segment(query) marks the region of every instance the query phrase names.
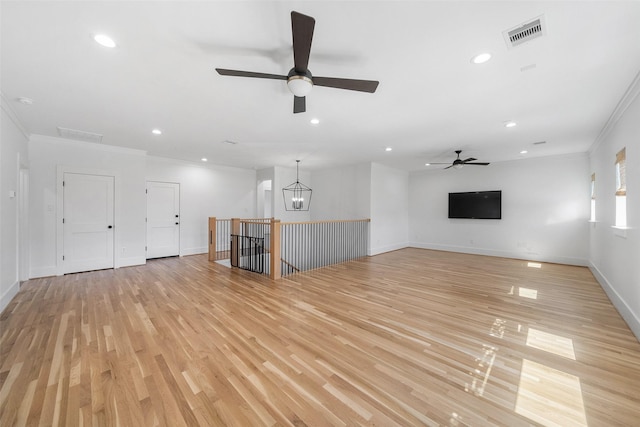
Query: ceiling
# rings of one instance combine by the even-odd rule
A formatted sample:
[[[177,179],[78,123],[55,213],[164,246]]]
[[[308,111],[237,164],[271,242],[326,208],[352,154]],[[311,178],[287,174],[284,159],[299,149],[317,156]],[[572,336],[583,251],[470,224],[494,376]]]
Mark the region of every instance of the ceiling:
[[[429,169],[424,162],[446,162],[455,159],[454,149],[487,162],[588,151],[640,69],[640,2],[618,1],[523,2],[519,1],[369,1],[160,1],[90,1],[66,2],[1,1],[1,92],[29,133],[58,136],[57,126],[104,135],[101,144],[145,150],[151,155],[199,162],[205,156],[210,163],[257,169],[273,166],[293,166],[298,158],[303,168],[316,169],[371,161],[410,171]],[[292,114],[293,98],[284,81],[220,76],[215,67],[286,75],[293,65],[290,13],[292,9],[317,19],[308,69],[316,75],[381,81],[375,94],[317,87],[307,96],[307,113]],[[542,15],[547,34],[519,46],[508,48],[502,33]],[[118,45],[113,50],[99,45],[92,38],[100,32],[110,35]],[[476,66],[470,59],[481,51],[492,53],[491,61]],[[34,100],[31,106],[17,101],[20,96]],[[505,128],[506,121],[516,121],[517,127]],[[151,134],[153,128],[161,129],[162,135]]]

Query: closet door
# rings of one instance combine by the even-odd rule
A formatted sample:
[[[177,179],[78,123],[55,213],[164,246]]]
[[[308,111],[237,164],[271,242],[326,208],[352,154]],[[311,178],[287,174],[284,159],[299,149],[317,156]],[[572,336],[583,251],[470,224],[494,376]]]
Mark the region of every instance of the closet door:
[[[148,181],[147,186],[147,259],[172,256],[178,256],[180,245],[180,191],[179,184],[175,183],[155,182]]]
[[[64,173],[63,184],[63,273],[70,273],[102,269],[114,268],[114,176],[107,176],[72,173]]]

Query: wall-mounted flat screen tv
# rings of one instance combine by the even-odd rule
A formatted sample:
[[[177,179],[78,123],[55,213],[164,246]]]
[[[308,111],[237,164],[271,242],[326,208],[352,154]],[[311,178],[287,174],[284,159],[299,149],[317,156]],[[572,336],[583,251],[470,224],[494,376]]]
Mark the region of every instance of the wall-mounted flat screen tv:
[[[469,192],[449,193],[448,218],[454,218],[483,219],[501,219],[501,191],[485,191]]]

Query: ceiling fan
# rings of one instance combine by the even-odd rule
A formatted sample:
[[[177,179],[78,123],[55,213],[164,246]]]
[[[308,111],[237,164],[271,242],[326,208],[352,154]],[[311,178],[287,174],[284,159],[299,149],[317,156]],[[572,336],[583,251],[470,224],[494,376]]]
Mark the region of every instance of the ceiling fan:
[[[453,167],[458,169],[463,167],[465,165],[477,165],[486,166],[490,164],[486,162],[474,162],[476,158],[471,157],[464,160],[460,159],[460,155],[463,150],[454,150],[458,157],[451,163],[430,163],[431,165],[444,164],[450,165],[443,169],[447,169]]]
[[[294,66],[287,75],[281,75],[216,68],[219,75],[282,80],[286,80],[289,89],[294,95],[293,113],[301,113],[306,111],[306,96],[311,90],[314,85],[372,93],[376,91],[379,82],[375,81],[313,76],[307,67],[309,59],[315,23],[315,19],[292,10],[291,14],[294,60]]]

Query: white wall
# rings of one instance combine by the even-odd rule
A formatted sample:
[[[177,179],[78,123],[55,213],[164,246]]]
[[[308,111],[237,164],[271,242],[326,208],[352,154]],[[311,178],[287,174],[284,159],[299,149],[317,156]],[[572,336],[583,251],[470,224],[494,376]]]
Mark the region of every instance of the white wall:
[[[27,136],[10,107],[3,96],[0,120],[1,125],[0,142],[0,287],[0,312],[4,309],[19,290],[18,259],[18,196],[19,186],[18,182],[19,168],[28,166]],[[16,197],[9,197],[10,191],[16,191]]]
[[[372,255],[408,247],[409,225],[409,210],[408,195],[409,177],[408,172],[395,169],[375,163],[366,163],[312,172],[314,201],[311,208],[313,220],[351,219],[370,218],[368,255]]]
[[[606,129],[606,135],[591,150],[591,171],[596,173],[596,222],[590,225],[590,251],[589,264],[592,271],[618,310],[636,335],[640,340],[640,232],[640,161],[640,82],[637,76]],[[611,227],[615,222],[615,158],[617,152],[626,146],[627,206],[627,230],[618,230]]]
[[[413,173],[410,179],[410,214],[411,246],[461,252],[580,265],[586,265],[588,257],[589,184],[590,178],[587,154],[570,155],[527,159],[492,164],[486,167],[473,167]],[[448,192],[502,190],[502,220],[448,219]]]
[[[275,172],[274,167],[263,169],[256,171],[257,193],[256,218],[268,217],[274,217],[273,210],[274,193],[273,188],[273,183]],[[265,212],[269,212],[269,216],[265,216]]]
[[[176,160],[147,156],[146,181],[153,181],[180,183],[180,255],[187,255],[208,252],[208,217],[229,218],[235,217],[246,218],[254,218],[256,214],[256,174],[254,170],[204,164],[198,164]]]
[[[378,164],[371,163],[371,214],[370,237],[370,255],[373,255],[403,248],[409,246],[409,173]]]
[[[40,277],[59,274],[58,268],[62,254],[57,250],[58,245],[57,241],[58,211],[61,207],[62,198],[58,191],[57,175],[61,169],[83,173],[105,173],[115,175],[115,267],[145,264],[145,241],[146,237],[145,220],[146,213],[145,188],[145,153],[138,150],[131,150],[100,144],[94,144],[37,135],[32,135],[29,142],[30,176],[30,226],[31,268],[30,277]]]
[[[312,171],[313,187],[313,202],[311,208],[311,219],[315,221],[362,219],[370,218],[371,212],[371,163],[366,163],[317,171]]]

